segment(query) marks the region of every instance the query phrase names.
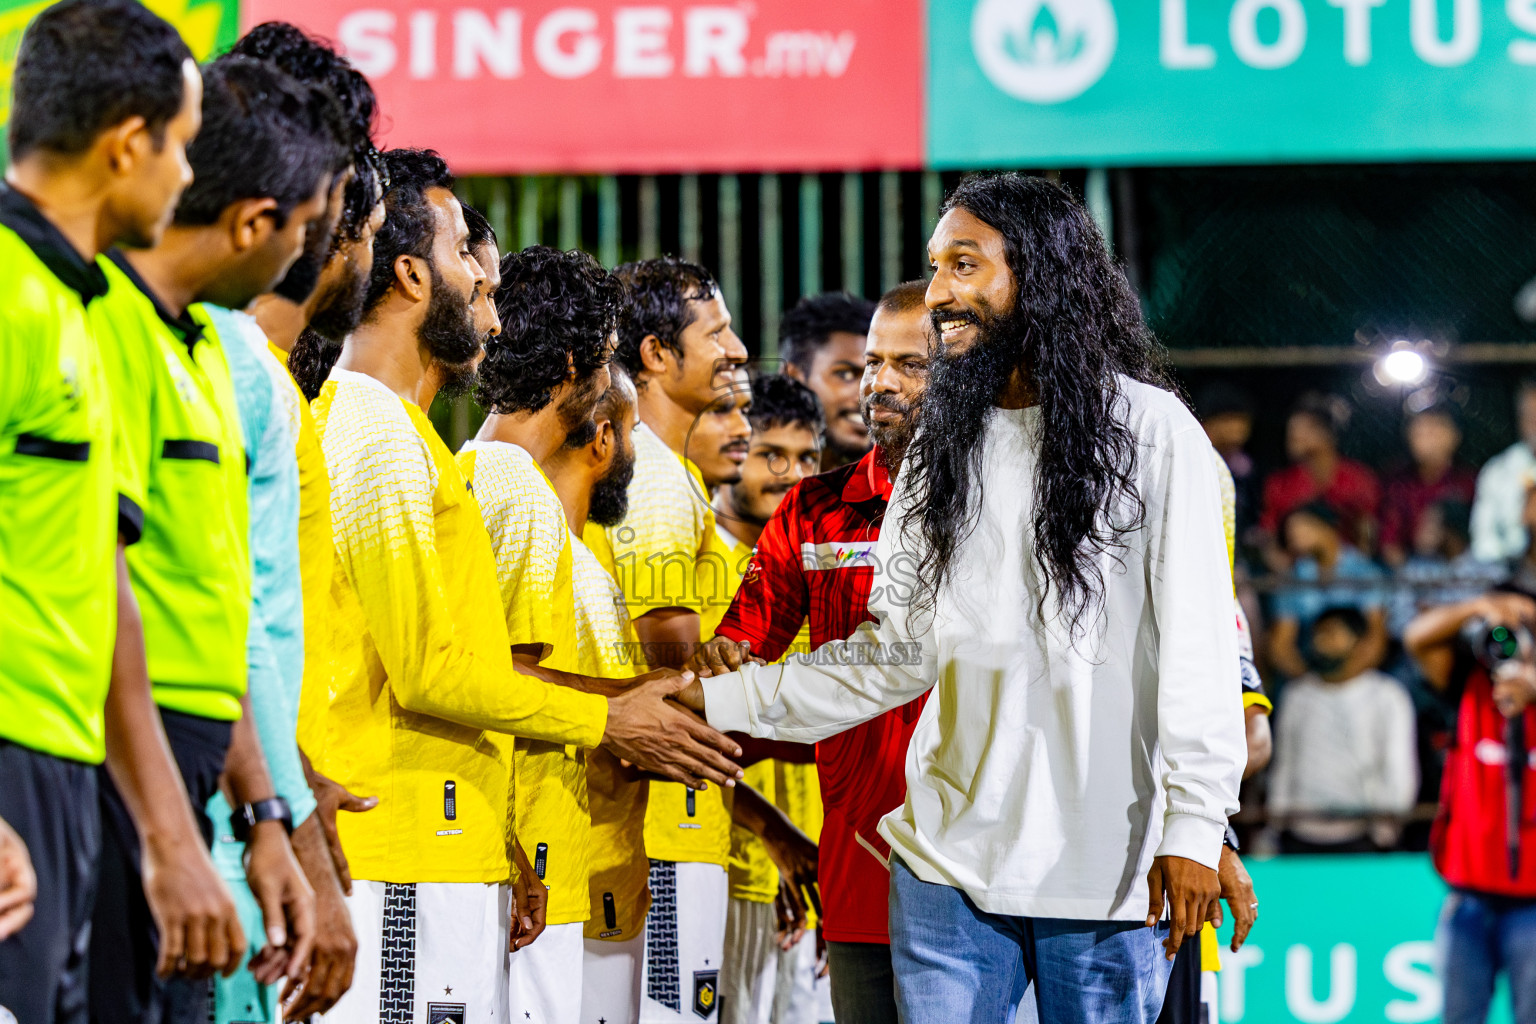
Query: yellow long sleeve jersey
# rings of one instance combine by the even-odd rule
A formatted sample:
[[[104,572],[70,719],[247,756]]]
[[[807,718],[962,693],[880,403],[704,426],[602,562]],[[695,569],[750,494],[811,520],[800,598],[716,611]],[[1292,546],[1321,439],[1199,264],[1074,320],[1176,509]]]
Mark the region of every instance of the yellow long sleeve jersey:
[[[700,472],[642,422],[634,431],[635,469],[628,491],[628,512],[620,524],[604,528],[588,522],[583,536],[589,548],[619,582],[632,622],[659,608],[680,607],[700,613],[702,623],[712,610],[708,595],[720,593],[715,519]],[[720,786],[694,792],[680,783],[658,782],[650,786],[645,836],[649,856],[656,860],[729,865],[731,815]]]
[[[604,699],[534,680],[514,670],[496,582],[494,557],[476,502],[450,453],[422,411],[367,375],[336,369],[313,406],[331,483],[331,510],[338,571],[351,586],[333,588],[333,679],[324,724],[322,772],[357,793],[377,795],[380,805],[370,813],[340,815],[339,829],[356,878],[395,882],[502,882],[511,875],[507,853],[512,745],[505,733],[588,747],[600,742],[607,722]]]
[[[590,915],[584,932],[586,938],[625,941],[640,934],[651,902],[648,886],[649,861],[643,838],[650,784],[603,749],[590,752],[587,767],[592,832],[589,890]],[[646,669],[619,584],[579,538],[571,536],[579,669],[583,674],[616,678],[643,673]]]
[[[559,670],[579,672],[572,579],[571,534],[562,504],[537,463],[525,449],[505,442],[469,442],[459,454],[458,462],[483,516],[495,554],[497,579],[511,645],[544,645],[542,664]],[[587,788],[587,755],[581,747],[520,738],[515,741],[513,760],[513,829],[549,893],[546,913],[549,925],[586,921],[591,913],[588,891],[591,827]]]

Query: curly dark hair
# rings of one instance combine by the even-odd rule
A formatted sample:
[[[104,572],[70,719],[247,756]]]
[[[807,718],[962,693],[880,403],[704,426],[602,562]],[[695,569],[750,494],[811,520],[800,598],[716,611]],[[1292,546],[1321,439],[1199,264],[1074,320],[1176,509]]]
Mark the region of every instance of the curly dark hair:
[[[476,392],[479,403],[489,411],[502,414],[543,409],[574,368],[576,382],[589,381],[609,360],[608,342],[623,309],[624,289],[615,275],[608,273],[590,254],[577,250],[565,252],[546,246],[535,246],[504,256],[501,265],[501,284],[494,297],[502,325],[501,333],[488,341]]]
[[[497,242],[497,236],[487,218],[477,209],[461,199],[460,204],[464,219],[469,233],[468,238],[469,246],[474,249],[488,243],[494,246]]]
[[[626,287],[628,298],[618,326],[619,340],[613,357],[629,371],[639,387],[643,364],[639,350],[645,337],[654,335],[662,345],[683,357],[682,333],[696,318],[690,303],[709,300],[719,292],[719,285],[709,271],[699,265],[671,255],[623,264],[613,273]]]
[[[435,225],[434,214],[425,197],[426,190],[434,187],[452,189],[455,181],[445,162],[434,150],[391,149],[382,154],[391,185],[385,195],[386,216],[374,239],[374,257],[364,304],[365,317],[376,308],[394,285],[395,277],[394,263],[402,255],[410,254],[429,261],[434,239]]]
[[[760,431],[787,426],[803,427],[819,437],[824,432],[825,422],[822,407],[816,394],[804,384],[782,373],[756,375],[751,382],[752,402],[747,414],[753,430]]]
[[[1014,306],[976,323],[981,336],[963,353],[942,352],[933,367],[922,408],[919,431],[908,453],[906,470],[914,481],[913,503],[902,524],[925,540],[914,605],[931,611],[937,594],[949,579],[956,554],[974,528],[979,513],[984,427],[1013,370],[1023,366],[1042,415],[1034,480],[1033,543],[1044,580],[1036,607],[1043,618],[1051,589],[1074,635],[1102,597],[1103,581],[1098,556],[1119,546],[1122,534],[1138,527],[1146,510],[1135,485],[1137,440],[1123,421],[1120,375],[1174,391],[1164,370],[1163,352],[1143,322],[1140,306],[1086,209],[1063,188],[1045,179],[1008,173],[968,178],[947,198],[944,213],[961,208],[1001,233],[1017,291]],[[1109,521],[1115,510],[1129,510],[1129,522]],[[934,311],[935,322],[955,318],[955,311]]]
[[[350,163],[355,173],[345,189],[343,208],[333,244],[357,240],[388,185],[383,163],[373,138],[378,116],[377,98],[366,78],[326,40],[310,35],[291,23],[273,21],[258,25],[235,43],[230,52],[269,62],[303,82],[316,87],[334,99],[343,113],[343,142],[350,153]]]
[[[876,309],[876,302],[844,292],[831,292],[805,297],[783,314],[780,325],[780,351],[785,362],[807,373],[816,354],[835,331],[866,335]]]

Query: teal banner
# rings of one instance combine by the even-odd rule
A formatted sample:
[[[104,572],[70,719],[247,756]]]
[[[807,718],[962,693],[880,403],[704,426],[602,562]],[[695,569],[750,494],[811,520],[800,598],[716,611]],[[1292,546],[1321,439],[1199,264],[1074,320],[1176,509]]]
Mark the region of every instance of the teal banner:
[[[1219,981],[1219,1017],[1229,1024],[1418,1024],[1440,1020],[1442,1001],[1434,943],[1435,928],[1446,890],[1425,856],[1403,854],[1378,856],[1292,856],[1248,863],[1260,904],[1260,916],[1247,944],[1235,955],[1226,948],[1232,927],[1222,929],[1222,970]],[[1508,1024],[1512,1019],[1506,993],[1500,992],[1489,1024]]]
[[[1529,157],[1536,153],[1536,0],[930,0],[929,9],[928,151],[937,167],[1261,163]]]

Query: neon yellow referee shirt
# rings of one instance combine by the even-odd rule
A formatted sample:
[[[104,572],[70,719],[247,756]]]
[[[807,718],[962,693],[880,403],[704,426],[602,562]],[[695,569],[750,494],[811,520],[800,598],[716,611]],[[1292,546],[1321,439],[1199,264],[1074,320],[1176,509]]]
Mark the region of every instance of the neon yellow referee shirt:
[[[140,511],[143,536],[126,551],[130,578],[142,617],[147,665],[156,705],[174,711],[220,721],[238,720],[247,680],[246,650],[252,587],[245,451],[233,384],[223,348],[212,325],[199,310],[178,316],[166,309],[116,251],[97,260],[109,280],[109,294],[91,305],[90,315],[114,398],[114,454],[119,500],[124,507]]]
[[[112,473],[110,395],[86,312],[108,289],[99,267],[85,260],[25,196],[0,183],[0,311],[0,651],[0,737],[47,755],[93,764],[104,761],[104,713],[116,627],[117,508]]]

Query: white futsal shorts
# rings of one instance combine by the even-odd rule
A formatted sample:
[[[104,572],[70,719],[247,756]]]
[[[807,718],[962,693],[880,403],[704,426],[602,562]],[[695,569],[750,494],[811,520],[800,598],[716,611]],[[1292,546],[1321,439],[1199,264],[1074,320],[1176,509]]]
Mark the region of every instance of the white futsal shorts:
[[[772,903],[732,898],[729,903],[720,989],[723,1000],[719,1024],[770,1024],[775,1000],[775,985],[780,953],[777,931],[777,913]]]
[[[584,939],[581,1024],[639,1024],[642,998],[642,987],[644,968],[645,938],[643,933],[623,941]]]
[[[640,1019],[642,1024],[693,1024],[717,1019],[729,889],[726,869],[716,864],[652,861],[649,881],[652,902],[645,929],[646,949],[644,989]]]
[[[535,1022],[542,1024],[577,1024],[581,1017],[583,990],[583,921],[547,926],[532,944],[509,955],[509,1007],[512,1021]]]
[[[818,967],[815,932],[809,930],[791,950],[778,952],[778,959],[772,1015],[773,1024],[817,1024],[833,1021],[829,978],[817,977]]]
[[[425,883],[405,884],[355,880],[347,902],[359,946],[352,988],[324,1018],[327,1024],[507,1024],[507,953],[509,937],[510,897],[506,885],[475,883]]]

